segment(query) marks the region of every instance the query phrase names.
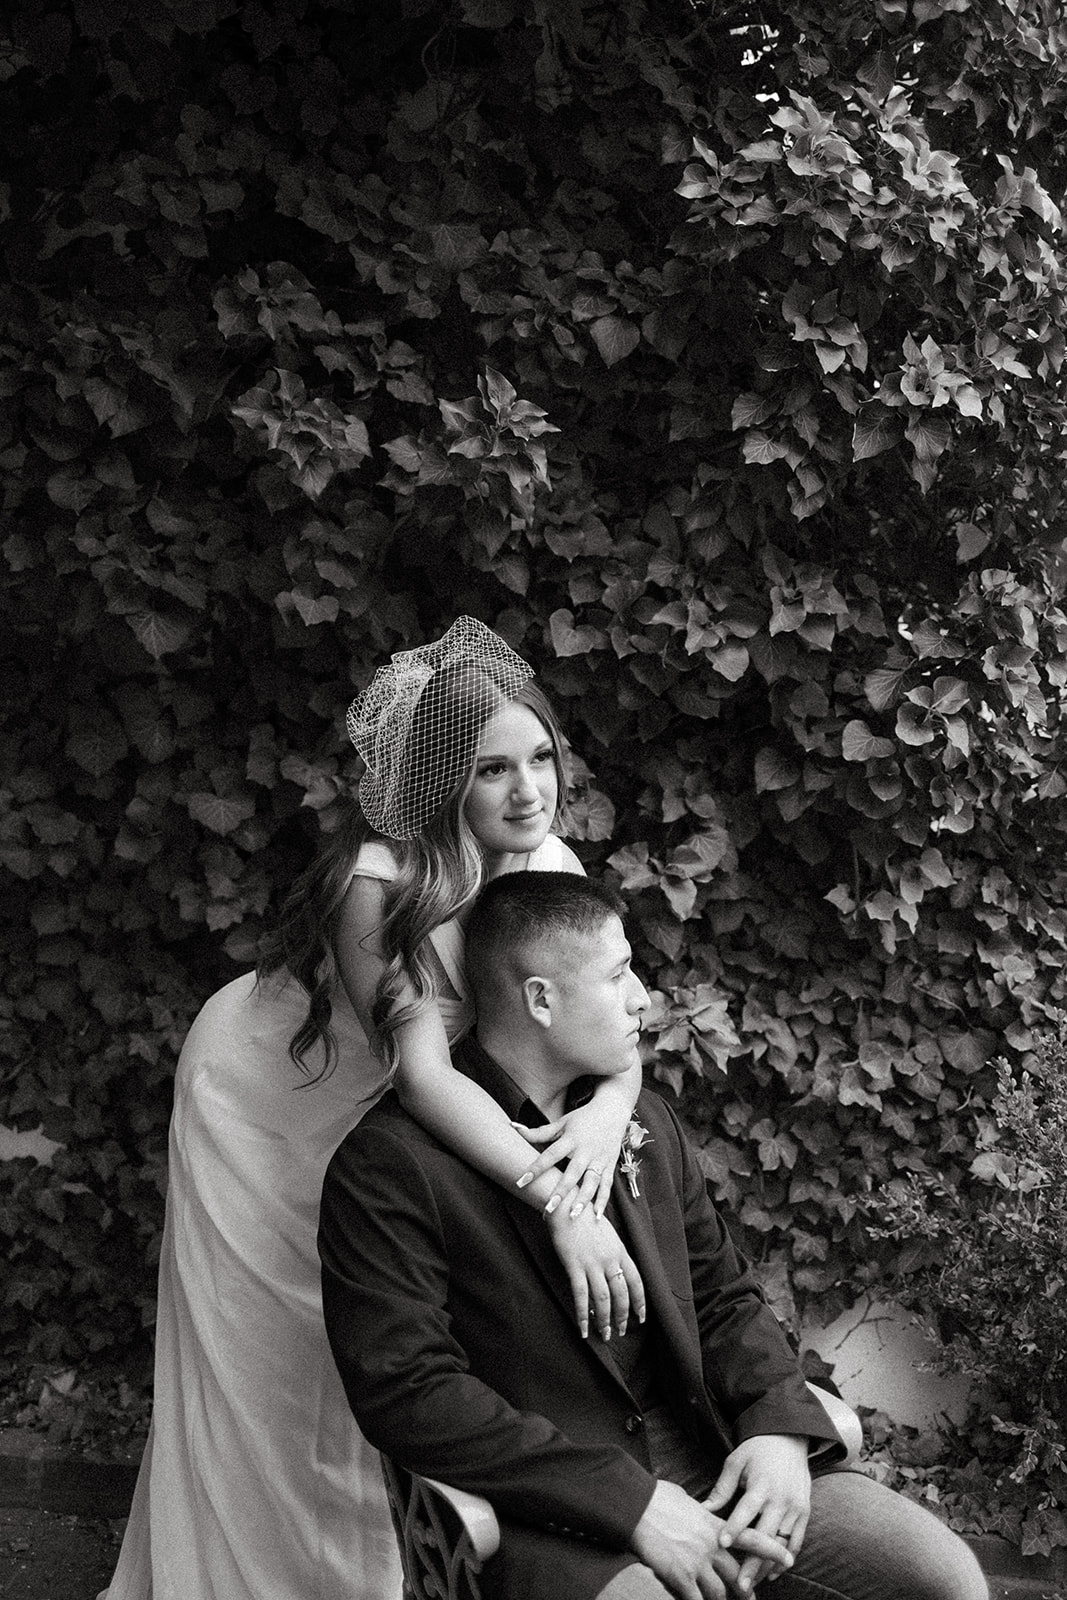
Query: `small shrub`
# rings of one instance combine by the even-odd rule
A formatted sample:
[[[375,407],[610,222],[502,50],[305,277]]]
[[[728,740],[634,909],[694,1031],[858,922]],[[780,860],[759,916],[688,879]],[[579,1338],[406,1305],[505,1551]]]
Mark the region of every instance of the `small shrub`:
[[[932,1176],[918,1176],[878,1197],[881,1223],[873,1232],[904,1245],[890,1293],[918,1313],[936,1338],[940,1370],[969,1378],[974,1386],[972,1405],[956,1442],[971,1487],[997,1508],[989,1529],[1014,1536],[1029,1554],[1067,1544],[1067,1019],[1059,1017],[1055,1030],[1039,1040],[1029,1068],[1015,1071],[1002,1059],[997,1065],[997,1091],[988,1117],[980,1119],[978,1146],[968,1182],[954,1186]]]

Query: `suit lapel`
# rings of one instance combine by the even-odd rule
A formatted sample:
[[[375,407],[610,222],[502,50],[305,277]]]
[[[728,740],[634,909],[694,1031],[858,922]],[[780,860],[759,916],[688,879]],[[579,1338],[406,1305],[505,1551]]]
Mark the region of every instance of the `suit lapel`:
[[[650,1315],[654,1317],[670,1352],[684,1377],[687,1393],[702,1393],[703,1383],[697,1331],[689,1326],[671,1287],[671,1274],[680,1285],[688,1285],[688,1258],[679,1259],[672,1241],[658,1239],[644,1191],[638,1201],[632,1197],[625,1179],[617,1173],[613,1189],[619,1234],[629,1249],[644,1282]],[[575,1322],[573,1299],[569,1283],[542,1216],[518,1198],[505,1192],[504,1203],[524,1250],[570,1324]],[[624,1388],[623,1381],[611,1354],[611,1346],[593,1335],[584,1343],[591,1356]],[[668,1259],[665,1271],[664,1254]]]
[[[618,1231],[627,1245],[644,1282],[650,1316],[655,1318],[667,1347],[681,1370],[688,1393],[703,1392],[703,1377],[699,1346],[699,1335],[694,1319],[687,1320],[680,1306],[691,1303],[688,1254],[675,1238],[665,1232],[657,1233],[644,1183],[639,1198],[634,1198],[624,1177],[617,1172],[613,1186]],[[677,1284],[684,1300],[680,1301],[671,1284]],[[680,1243],[684,1248],[684,1235]]]

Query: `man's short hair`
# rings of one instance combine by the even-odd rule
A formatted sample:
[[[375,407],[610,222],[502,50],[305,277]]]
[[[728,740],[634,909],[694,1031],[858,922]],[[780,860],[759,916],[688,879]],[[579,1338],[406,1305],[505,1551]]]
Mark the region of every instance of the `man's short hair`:
[[[521,967],[524,952],[565,941],[568,936],[595,936],[611,916],[623,919],[626,909],[619,895],[605,884],[574,873],[550,871],[505,873],[488,883],[475,902],[466,929],[464,966],[479,1011],[491,993],[499,992],[500,980]]]

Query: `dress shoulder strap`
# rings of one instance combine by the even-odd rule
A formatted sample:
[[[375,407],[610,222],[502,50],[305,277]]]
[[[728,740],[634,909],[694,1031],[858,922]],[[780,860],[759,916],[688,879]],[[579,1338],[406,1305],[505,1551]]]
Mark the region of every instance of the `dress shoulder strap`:
[[[351,877],[366,877],[388,882],[393,881],[397,874],[397,864],[392,852],[386,844],[376,840],[368,840],[361,846],[351,869]]]

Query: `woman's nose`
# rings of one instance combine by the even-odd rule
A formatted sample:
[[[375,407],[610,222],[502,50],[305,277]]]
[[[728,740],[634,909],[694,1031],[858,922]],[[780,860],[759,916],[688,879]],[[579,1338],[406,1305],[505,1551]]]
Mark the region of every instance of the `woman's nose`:
[[[537,791],[533,773],[530,767],[525,764],[520,764],[516,769],[513,787],[516,794],[522,797],[536,797]]]

